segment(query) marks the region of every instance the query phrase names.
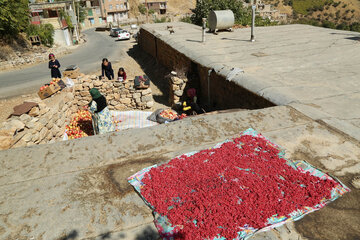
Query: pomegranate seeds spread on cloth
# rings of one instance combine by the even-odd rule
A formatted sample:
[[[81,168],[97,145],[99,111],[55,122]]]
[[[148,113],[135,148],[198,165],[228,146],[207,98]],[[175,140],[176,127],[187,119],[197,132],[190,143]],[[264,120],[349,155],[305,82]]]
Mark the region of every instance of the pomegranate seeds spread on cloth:
[[[147,204],[154,212],[156,226],[162,239],[244,239],[259,231],[265,231],[283,224],[287,221],[296,220],[311,212],[319,209],[350,190],[339,181],[331,177],[303,161],[292,161],[284,158],[284,152],[276,145],[252,129],[248,129],[238,137],[218,144],[213,148],[181,155],[162,165],[156,165],[146,168],[127,179],[139,193]]]

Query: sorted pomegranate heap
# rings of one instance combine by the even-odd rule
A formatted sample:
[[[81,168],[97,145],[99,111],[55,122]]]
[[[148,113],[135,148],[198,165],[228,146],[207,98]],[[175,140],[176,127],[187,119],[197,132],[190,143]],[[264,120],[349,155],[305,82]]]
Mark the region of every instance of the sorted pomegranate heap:
[[[91,135],[93,135],[92,118],[90,112],[86,110],[79,110],[73,117],[69,125],[66,125],[66,132],[68,136],[69,139],[75,139],[85,137]]]

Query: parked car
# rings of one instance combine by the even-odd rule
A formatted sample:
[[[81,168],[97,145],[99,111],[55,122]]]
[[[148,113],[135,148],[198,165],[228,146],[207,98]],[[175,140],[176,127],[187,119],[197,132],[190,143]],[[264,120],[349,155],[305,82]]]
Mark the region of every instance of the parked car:
[[[119,30],[118,36],[118,40],[129,40],[131,38],[131,34],[127,31],[125,30],[121,30],[120,32]]]
[[[118,37],[118,33],[123,29],[119,28],[111,28],[110,31],[110,36],[114,37]]]

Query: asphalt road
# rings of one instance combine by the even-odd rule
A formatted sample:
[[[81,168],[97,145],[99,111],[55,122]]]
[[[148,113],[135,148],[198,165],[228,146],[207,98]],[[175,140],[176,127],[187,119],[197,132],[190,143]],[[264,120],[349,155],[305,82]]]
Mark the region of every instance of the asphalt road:
[[[121,50],[126,46],[126,42],[118,41],[114,38],[108,36],[108,32],[97,32],[93,29],[89,29],[82,32],[87,36],[87,42],[78,48],[72,53],[64,56],[58,59],[61,65],[60,71],[64,71],[67,66],[75,64],[79,66],[82,73],[90,73],[100,69],[101,60],[106,57],[111,61],[119,59],[121,55]],[[0,73],[0,99],[31,93],[38,90],[40,86],[51,81],[50,70],[48,67],[48,63],[46,62],[24,69]]]

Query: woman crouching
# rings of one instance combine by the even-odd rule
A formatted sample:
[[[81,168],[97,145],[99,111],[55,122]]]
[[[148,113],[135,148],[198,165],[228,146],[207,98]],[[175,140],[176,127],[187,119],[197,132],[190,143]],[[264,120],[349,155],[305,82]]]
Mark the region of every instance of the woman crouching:
[[[97,129],[96,130],[94,129],[98,134],[102,134],[110,132],[115,131],[115,127],[112,120],[112,115],[109,110],[107,106],[106,98],[102,95],[101,94],[97,88],[93,88],[89,91],[92,97],[92,101],[88,104],[90,112],[92,112],[94,116],[93,120],[97,123],[93,125],[95,125]]]

